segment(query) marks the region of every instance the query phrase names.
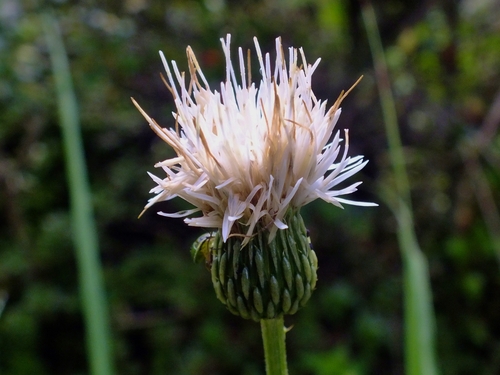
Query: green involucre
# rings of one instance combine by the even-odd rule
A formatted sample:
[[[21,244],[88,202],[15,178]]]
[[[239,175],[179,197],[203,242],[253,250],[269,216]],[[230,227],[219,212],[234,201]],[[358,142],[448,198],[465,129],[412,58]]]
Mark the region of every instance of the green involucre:
[[[264,228],[258,228],[255,235],[245,247],[241,246],[243,238],[236,236],[230,237],[224,244],[220,232],[209,237],[205,237],[199,248],[210,267],[213,285],[219,300],[226,305],[231,312],[244,318],[258,321],[262,319],[273,319],[285,314],[293,314],[307,303],[316,285],[317,277],[317,260],[301,216],[296,212],[290,212],[285,218],[288,229],[278,231],[272,242],[268,243],[268,231]],[[209,248],[209,254],[205,253]]]

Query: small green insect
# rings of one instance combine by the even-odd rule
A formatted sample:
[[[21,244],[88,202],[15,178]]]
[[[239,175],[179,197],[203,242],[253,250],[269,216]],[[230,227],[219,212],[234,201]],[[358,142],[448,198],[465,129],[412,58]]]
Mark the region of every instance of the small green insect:
[[[204,261],[208,268],[210,268],[212,261],[212,252],[214,247],[216,232],[208,232],[210,233],[205,233],[198,237],[192,245],[190,250],[192,258],[195,263],[201,263]],[[307,230],[307,239],[309,243],[310,249],[313,250],[313,246],[311,241],[310,234],[309,230]]]
[[[212,262],[212,252],[214,247],[216,232],[209,232],[211,233],[206,233],[198,237],[198,238],[193,244],[190,251],[194,262],[196,263],[200,263],[204,260],[207,267],[210,267]]]

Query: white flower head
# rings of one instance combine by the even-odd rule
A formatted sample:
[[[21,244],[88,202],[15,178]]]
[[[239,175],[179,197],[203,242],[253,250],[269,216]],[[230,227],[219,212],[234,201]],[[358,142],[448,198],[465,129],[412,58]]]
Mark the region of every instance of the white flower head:
[[[278,231],[287,227],[283,219],[288,209],[298,209],[318,198],[340,207],[345,204],[375,207],[375,203],[357,202],[340,197],[356,191],[360,181],[336,190],[339,184],[362,169],[367,163],[362,156],[348,157],[348,133],[345,129],[345,139],[341,139],[339,131],[333,132],[341,112],[340,105],[347,93],[343,93],[328,110],[327,103],[316,98],[311,87],[312,76],[321,59],[312,65],[308,64],[302,49],[289,48],[287,64],[280,38],[276,38],[276,60],[272,67],[270,54],[262,54],[258,41],[254,38],[255,47],[262,77],[258,85],[251,82],[250,67],[245,67],[243,50],[238,48],[238,67],[234,66],[230,55],[230,35],[221,41],[226,60],[226,78],[217,90],[211,89],[191,48],[187,48],[190,78],[187,83],[184,72],[180,72],[175,61],[171,62],[172,70],[161,52],[160,53],[168,77],[166,83],[175,100],[175,128],[162,128],[133,101],[157,135],[173,148],[178,156],[155,164],[167,174],[163,179],[150,174],[157,186],[150,191],[156,195],[145,205],[145,210],[157,202],[179,197],[192,204],[195,209],[173,213],[158,213],[170,217],[186,217],[200,211],[202,216],[184,219],[186,223],[192,226],[220,229],[224,242],[231,235],[243,235],[247,243],[257,227],[268,229],[270,242]]]

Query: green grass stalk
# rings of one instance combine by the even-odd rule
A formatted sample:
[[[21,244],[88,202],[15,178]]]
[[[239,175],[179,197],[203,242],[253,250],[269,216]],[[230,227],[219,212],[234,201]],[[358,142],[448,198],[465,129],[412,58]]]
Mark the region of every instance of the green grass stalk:
[[[370,2],[363,4],[362,14],[374,63],[377,82],[389,148],[389,153],[395,180],[396,200],[391,192],[387,191],[383,193],[385,199],[395,214],[398,224],[397,237],[402,256],[403,267],[405,336],[405,371],[407,375],[434,375],[439,374],[435,354],[435,320],[432,299],[432,294],[427,262],[419,246],[415,235],[409,185],[405,164],[404,154],[401,142],[394,99],[392,94],[386,61],[374,10]]]
[[[84,319],[86,327],[86,340],[90,371],[91,375],[109,375],[114,374],[112,356],[110,345],[110,334],[108,313],[105,296],[103,276],[99,257],[98,240],[96,226],[93,218],[92,199],[88,179],[81,134],[77,102],[73,87],[69,63],[56,17],[45,13],[41,18],[50,55],[54,77],[64,149],[66,172],[69,190],[72,230],[77,262],[80,290]]]

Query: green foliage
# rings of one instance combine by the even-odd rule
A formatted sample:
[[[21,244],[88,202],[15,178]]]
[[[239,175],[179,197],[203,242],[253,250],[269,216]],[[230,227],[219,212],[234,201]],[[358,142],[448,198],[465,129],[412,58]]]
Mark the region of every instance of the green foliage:
[[[367,373],[363,369],[359,362],[352,359],[345,347],[340,346],[323,353],[308,354],[305,359],[305,368],[310,369],[314,374],[321,375],[359,375]]]
[[[263,374],[262,344],[258,324],[232,316],[215,298],[207,269],[191,262],[189,247],[202,232],[186,226],[181,220],[158,217],[156,211],[174,212],[183,204],[175,200],[157,205],[137,220],[153,185],[145,171],[154,172],[153,164],[170,156],[171,152],[152,132],[130,102],[132,95],[163,127],[173,126],[171,95],[158,77],[162,70],[158,49],[186,70],[185,47],[191,44],[210,82],[217,83],[223,75],[224,63],[218,39],[231,31],[234,45],[253,49],[251,38],[256,34],[264,50],[272,50],[275,36],[281,35],[285,45],[303,46],[310,61],[322,57],[313,86],[319,98],[334,99],[363,73],[365,79],[345,101],[338,128],[350,128],[350,150],[370,158],[357,198],[381,202],[373,193],[376,186],[393,186],[368,43],[356,3],[344,1],[168,1],[112,1],[106,3],[62,1],[50,3],[61,23],[78,102],[111,314],[114,350],[118,374]],[[499,10],[477,6],[472,2],[414,3],[394,0],[376,9],[394,91],[408,169],[417,237],[429,263],[436,313],[438,361],[442,374],[494,374],[500,371],[499,351],[498,250],[492,242],[496,202],[500,202],[499,145],[496,129],[483,133],[498,91],[500,57],[496,25]],[[38,16],[50,2],[4,0],[0,7],[0,301],[0,372],[6,375],[87,373],[84,334],[69,219],[63,155],[50,63]],[[319,260],[317,289],[306,307],[285,322],[293,328],[287,335],[290,374],[354,373],[403,373],[402,264],[395,235],[395,221],[387,207],[365,210],[350,207],[340,210],[318,201],[301,211]],[[470,168],[471,154],[478,163],[486,183],[481,186]],[[476,145],[477,134],[485,133],[487,142]],[[485,200],[484,185],[489,189],[493,200]]]

